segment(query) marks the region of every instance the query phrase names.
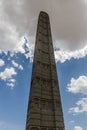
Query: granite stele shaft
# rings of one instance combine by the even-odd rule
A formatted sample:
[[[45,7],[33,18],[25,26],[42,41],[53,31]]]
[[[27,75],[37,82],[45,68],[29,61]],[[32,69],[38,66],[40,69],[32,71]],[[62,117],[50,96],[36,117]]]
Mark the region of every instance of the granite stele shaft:
[[[27,114],[26,126],[26,130],[65,130],[64,123],[62,108],[60,94],[58,80],[57,74],[55,61],[54,54],[52,39],[51,33],[50,22],[48,14],[45,12],[41,11],[39,15],[37,28],[36,39],[35,47],[34,58],[33,64],[31,81],[30,92],[28,107]]]

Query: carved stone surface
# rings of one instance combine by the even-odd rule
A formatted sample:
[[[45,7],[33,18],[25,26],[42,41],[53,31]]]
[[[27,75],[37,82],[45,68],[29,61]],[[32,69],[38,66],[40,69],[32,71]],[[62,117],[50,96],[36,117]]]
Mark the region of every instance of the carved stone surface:
[[[52,39],[51,34],[50,23],[48,14],[42,11],[41,10],[39,17],[37,29],[36,40],[35,49],[33,66],[32,73],[31,84],[29,101],[28,105],[27,116],[26,126],[26,130],[65,130],[64,125],[63,115],[61,102],[59,89],[58,80],[55,62],[53,50]]]

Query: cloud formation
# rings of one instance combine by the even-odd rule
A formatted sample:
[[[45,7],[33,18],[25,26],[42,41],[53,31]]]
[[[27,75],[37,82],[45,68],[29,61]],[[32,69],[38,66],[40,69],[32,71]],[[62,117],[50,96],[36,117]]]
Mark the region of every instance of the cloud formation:
[[[15,84],[15,79],[13,79],[13,75],[14,77],[17,73],[13,67],[9,68],[4,68],[6,69],[2,72],[0,72],[0,79],[4,81],[6,81],[6,85],[12,87],[13,88]]]
[[[80,99],[80,100],[76,102],[76,106],[69,109],[69,112],[75,114],[79,114],[85,112],[87,113],[87,98],[84,98]]]
[[[0,67],[4,65],[5,63],[1,58],[0,61]]]
[[[80,76],[78,79],[72,78],[70,82],[67,86],[69,86],[67,88],[68,92],[74,93],[75,94],[79,93],[87,95],[87,76],[83,75],[84,76]]]
[[[35,39],[36,28],[37,24],[37,19],[40,11],[43,10],[47,12],[50,16],[51,25],[52,29],[53,41],[57,48],[58,48],[70,51],[77,50],[82,48],[86,45],[87,39],[87,18],[86,14],[87,10],[87,4],[85,0],[66,0],[66,2],[63,0],[50,0],[50,2],[47,0],[42,1],[40,0],[34,1],[36,0],[12,0],[4,1],[6,0],[1,0],[0,3],[0,48],[3,50],[15,50],[15,52],[18,47],[19,49],[20,44],[18,44],[23,36],[26,36],[30,41],[31,37],[35,37],[34,38],[31,44],[33,44],[35,43],[34,39]]]
[[[83,128],[79,126],[75,126],[74,129],[75,130],[83,130]]]
[[[70,60],[72,58],[77,59],[82,58],[86,56],[87,56],[87,45],[81,49],[73,51],[65,50],[61,50],[63,49],[57,50],[56,47],[54,52],[56,61],[60,61],[62,63],[66,61],[66,60]]]
[[[20,65],[13,60],[12,61],[13,66],[19,68],[17,69],[23,70],[23,66],[21,65]]]
[[[6,81],[7,79],[11,79],[13,75],[14,75],[18,74],[16,73],[14,68],[10,67],[12,68],[7,68],[2,72],[0,73],[0,77],[1,79]]]

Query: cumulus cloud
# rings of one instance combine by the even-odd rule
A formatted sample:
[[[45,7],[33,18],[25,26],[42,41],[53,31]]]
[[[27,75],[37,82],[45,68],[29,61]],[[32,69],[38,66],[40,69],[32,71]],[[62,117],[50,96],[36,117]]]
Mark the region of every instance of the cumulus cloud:
[[[17,53],[20,52],[20,53],[24,53],[25,55],[25,50],[23,46],[25,44],[26,40],[24,37],[21,37],[20,41],[16,44],[15,45],[14,50],[13,51]]]
[[[47,12],[50,16],[51,25],[52,29],[53,41],[55,47],[60,49],[62,51],[56,52],[56,58],[59,53],[63,53],[62,56],[65,52],[64,58],[65,57],[61,62],[66,61],[64,60],[69,59],[72,57],[80,58],[86,55],[87,55],[86,52],[82,52],[81,48],[83,48],[83,51],[85,51],[84,48],[87,42],[87,18],[86,14],[87,10],[87,5],[85,0],[66,0],[66,2],[63,0],[50,0],[50,4],[48,0],[41,1],[41,0],[34,1],[36,0],[12,0],[4,1],[6,0],[1,0],[0,3],[0,48],[3,50],[19,51],[23,53],[24,53],[24,51],[22,47],[23,44],[22,44],[21,40],[24,36],[28,38],[29,42],[29,44],[31,43],[31,45],[35,43],[35,35],[37,26],[37,19],[40,11],[43,10]],[[32,53],[28,53],[30,54],[26,54],[26,58],[28,56],[32,57]],[[31,37],[34,37],[34,39],[31,41]],[[73,50],[74,52],[75,50],[75,56],[74,54]],[[80,52],[78,51],[79,49],[80,51]],[[58,61],[60,59],[59,57]],[[70,52],[70,56],[69,54]],[[81,56],[80,54],[81,52]]]
[[[21,65],[19,65],[19,69],[22,70],[23,70],[23,66]]]
[[[81,49],[73,51],[75,50],[72,51],[63,49],[60,49],[55,46],[54,47],[54,54],[56,62],[59,62],[64,63],[66,61],[71,59],[72,58],[76,59],[85,58],[83,57],[87,56],[87,45],[86,45]],[[28,53],[23,54],[27,57],[25,58],[30,58],[31,63],[33,61],[34,53],[34,44],[30,44],[34,42],[32,42],[33,40],[33,38],[30,38],[30,39],[26,44],[28,52]],[[25,51],[26,53],[26,50]]]
[[[87,112],[87,98],[84,98],[80,99],[80,100],[76,102],[76,106],[69,109],[69,112],[75,114],[84,113],[82,112]]]
[[[30,58],[30,62],[33,62],[34,52],[34,44],[31,43],[33,43],[33,39],[34,39],[32,36],[28,42],[26,42],[26,45],[25,52],[28,52],[26,53],[25,54],[26,58]],[[26,49],[27,47],[27,51]],[[28,45],[28,43],[29,43],[29,44]]]
[[[0,61],[0,67],[4,65],[5,63],[1,58]]]
[[[7,83],[6,85],[12,88],[13,88],[15,84],[13,83]]]
[[[17,74],[15,71],[15,69],[11,67],[12,68],[7,68],[2,72],[0,74],[0,78],[5,81],[8,79],[9,79],[13,78],[11,77]]]
[[[78,77],[80,78],[76,78],[78,79],[72,78],[70,82],[67,86],[69,86],[67,88],[68,92],[74,93],[75,94],[79,93],[87,95],[87,76],[83,75],[83,76]]]
[[[70,60],[72,58],[77,59],[82,58],[86,56],[87,56],[87,45],[81,49],[73,51],[65,50],[59,49],[59,50],[55,48],[54,54],[55,52],[55,58],[57,62],[60,61],[62,63],[66,61],[66,60]]]
[[[74,129],[75,130],[83,130],[83,128],[79,126],[75,126]]]
[[[11,79],[13,78],[9,79],[9,82],[14,83],[15,83],[15,79]]]
[[[7,86],[9,86],[13,88],[15,84],[15,79],[13,79],[13,75],[14,77],[17,73],[14,68],[10,67],[12,68],[4,68],[6,69],[2,72],[0,72],[0,79],[4,81],[6,81]]]
[[[15,84],[16,80],[11,78],[11,79],[8,80],[6,84],[8,86],[12,88],[16,85]]]
[[[16,63],[13,59],[12,61],[12,65],[13,63],[14,67],[18,67],[18,63]]]
[[[13,60],[12,61],[13,66],[19,68],[17,69],[23,70],[23,66],[21,65],[20,65]]]

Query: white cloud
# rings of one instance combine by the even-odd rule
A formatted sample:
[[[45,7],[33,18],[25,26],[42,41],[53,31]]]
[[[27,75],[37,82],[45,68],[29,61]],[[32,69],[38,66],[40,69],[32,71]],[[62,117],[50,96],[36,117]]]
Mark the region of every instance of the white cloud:
[[[13,88],[15,84],[13,83],[7,83],[6,85],[12,88]]]
[[[33,62],[34,52],[35,43],[34,45],[33,43],[35,39],[33,38],[35,37],[31,37],[26,44],[27,48],[27,49],[29,52],[25,54],[26,58],[30,58],[30,62]]]
[[[68,87],[67,86],[68,92],[70,92],[75,94],[79,93],[87,95],[87,76],[83,75],[83,76],[78,77],[80,78],[76,78],[78,79],[72,78],[69,84],[67,85]]]
[[[12,65],[13,63],[14,67],[18,67],[18,63],[16,63],[13,59],[12,61]]]
[[[0,72],[0,79],[6,81],[6,85],[12,88],[14,87],[15,83],[15,79],[13,79],[13,75],[14,77],[17,73],[14,68],[10,67],[12,68],[4,68],[6,69],[2,72]]]
[[[12,61],[12,65],[13,63],[14,67],[16,67],[21,70],[23,70],[23,66],[21,65],[20,65],[13,60]]]
[[[11,78],[12,79],[8,79],[8,83],[7,81],[6,85],[12,88],[16,85],[15,84],[16,80]]]
[[[9,82],[15,83],[15,79],[9,79]]]
[[[1,58],[0,61],[0,67],[4,65],[5,63]]]
[[[55,48],[55,52],[54,50],[55,56],[56,61],[60,61],[62,63],[66,61],[66,60],[70,60],[72,58],[77,59],[82,58],[86,56],[87,56],[87,45],[81,49],[73,51],[61,50],[62,49],[56,50],[56,46]]]
[[[5,81],[11,79],[12,77],[13,76],[17,74],[14,68],[10,67],[12,68],[7,68],[2,72],[0,72],[0,78]]]
[[[18,68],[21,70],[23,70],[23,66],[21,65],[20,64]]]
[[[76,59],[85,58],[83,57],[87,56],[87,45],[85,46],[81,49],[73,51],[68,50],[64,50],[60,48],[54,46],[54,54],[56,62],[60,62],[63,63],[67,60],[70,60],[72,58]],[[25,58],[30,58],[31,63],[33,61],[34,53],[34,44],[31,44],[33,40],[29,40],[31,41],[28,41],[29,45],[27,44],[26,44],[28,48],[29,52],[27,54],[23,54],[27,57]]]
[[[74,129],[75,130],[83,130],[83,128],[79,126],[75,126]]]
[[[73,58],[77,59],[85,57],[87,54],[87,44],[86,46],[87,40],[87,14],[86,16],[87,8],[87,4],[85,4],[87,0],[81,0],[75,1],[77,0],[70,1],[66,0],[66,2],[63,0],[64,1],[58,0],[59,1],[54,0],[50,0],[50,3],[46,0],[43,1],[39,0],[36,2],[32,0],[8,0],[8,2],[4,1],[6,0],[1,0],[0,3],[0,46],[1,50],[8,51],[8,50],[18,52],[25,53],[25,51],[23,47],[22,46],[25,41],[23,37],[27,37],[29,45],[29,53],[25,54],[26,58],[28,58],[29,57],[32,62],[35,42],[35,36],[37,23],[37,19],[40,11],[44,9],[50,16],[51,25],[53,38],[53,42],[56,50],[58,48],[61,50],[55,52],[56,61],[64,62]]]
[[[84,113],[82,112],[87,112],[87,98],[84,98],[80,99],[80,100],[76,102],[76,106],[69,109],[69,112],[75,114]]]
[[[19,42],[16,44],[15,45],[14,50],[13,51],[17,53],[17,52],[24,53],[25,53],[25,48],[24,50],[23,46],[25,42],[25,38],[23,37],[21,37]]]

